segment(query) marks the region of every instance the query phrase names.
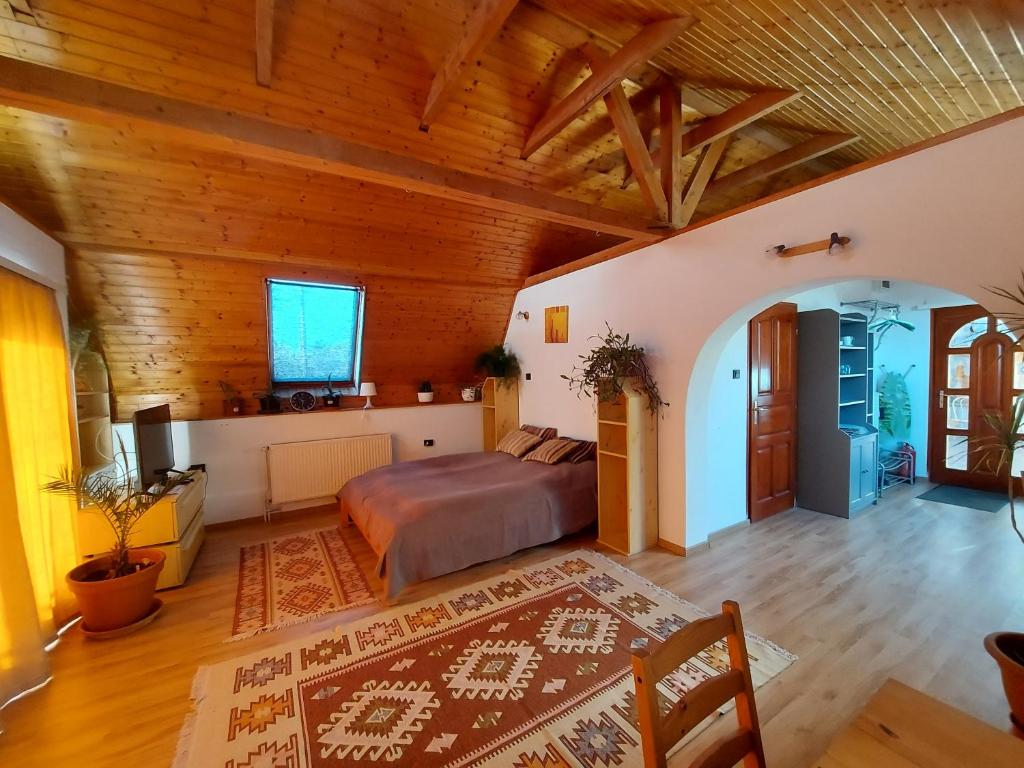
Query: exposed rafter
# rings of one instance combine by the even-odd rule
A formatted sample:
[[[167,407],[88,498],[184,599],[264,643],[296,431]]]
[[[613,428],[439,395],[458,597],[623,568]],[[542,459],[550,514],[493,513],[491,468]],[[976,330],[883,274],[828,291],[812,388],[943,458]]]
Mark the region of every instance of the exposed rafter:
[[[481,207],[630,238],[654,241],[662,236],[624,214],[487,177],[460,171],[346,141],[328,134],[286,126],[224,110],[192,103],[0,56],[0,100],[2,104],[69,119],[116,128],[128,135],[146,136],[332,174],[437,197],[472,203]]]
[[[668,201],[662,187],[644,137],[625,91],[620,83],[615,83],[604,97],[604,102],[631,168],[637,169],[637,177],[640,190],[645,201],[659,222],[668,222]],[[591,69],[596,71],[600,66],[607,62],[607,56],[594,47],[588,46],[584,51],[590,63]]]
[[[255,40],[256,62],[256,78],[258,85],[270,87],[272,77],[274,22],[275,0],[255,0]]]
[[[600,65],[594,68],[592,74],[566,97],[552,107],[538,122],[531,132],[522,151],[522,158],[528,157],[545,144],[598,99],[602,97],[634,68],[642,64],[697,22],[695,17],[687,15],[650,23]]]
[[[464,70],[482,51],[487,44],[501,29],[505,21],[517,4],[519,0],[481,0],[465,21],[461,35],[449,52],[433,79],[421,119],[421,130],[427,130],[437,117],[456,87]]]
[[[726,134],[704,147],[698,160],[692,171],[683,194],[680,217],[682,226],[689,224],[710,182],[722,159],[732,137],[731,134]]]
[[[855,135],[835,133],[818,135],[716,180],[708,186],[706,194],[711,195],[720,194],[792,168],[857,141],[859,137]]]
[[[669,151],[661,155],[659,164],[661,184],[669,205],[668,220],[671,227],[677,228],[683,225],[681,213],[683,184],[682,175],[681,133],[682,117],[681,91],[677,83],[665,78],[662,83],[660,90],[659,108],[660,134],[669,137]]]
[[[783,89],[773,89],[754,94],[738,104],[701,122],[682,134],[679,151],[684,155],[701,149],[722,137],[730,135],[799,97],[799,92]],[[661,161],[660,137],[655,140],[653,154],[656,163]],[[632,182],[633,178],[631,174],[627,174],[624,181],[624,186]]]

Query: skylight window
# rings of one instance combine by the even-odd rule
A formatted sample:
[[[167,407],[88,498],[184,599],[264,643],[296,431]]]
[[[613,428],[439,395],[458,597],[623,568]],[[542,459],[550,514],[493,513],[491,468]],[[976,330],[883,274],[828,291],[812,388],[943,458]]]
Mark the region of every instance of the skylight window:
[[[354,386],[358,380],[361,346],[364,291],[363,287],[295,282],[271,279],[267,281],[267,296],[271,378],[274,384],[299,383],[323,383],[329,380],[341,387]]]

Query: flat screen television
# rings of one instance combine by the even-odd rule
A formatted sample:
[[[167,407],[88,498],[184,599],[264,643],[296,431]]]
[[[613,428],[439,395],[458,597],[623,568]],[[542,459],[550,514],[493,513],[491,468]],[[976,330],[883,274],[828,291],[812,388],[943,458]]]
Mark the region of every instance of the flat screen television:
[[[170,409],[167,404],[134,412],[133,421],[139,481],[143,489],[163,480],[165,475],[173,468],[174,463]]]

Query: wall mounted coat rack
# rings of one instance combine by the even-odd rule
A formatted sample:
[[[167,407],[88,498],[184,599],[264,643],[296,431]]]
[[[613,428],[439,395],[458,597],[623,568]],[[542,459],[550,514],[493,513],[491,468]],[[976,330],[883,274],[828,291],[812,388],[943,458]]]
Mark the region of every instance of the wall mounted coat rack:
[[[777,245],[770,248],[765,252],[772,253],[783,258],[788,258],[813,252],[824,251],[831,253],[834,248],[846,246],[851,240],[846,236],[841,236],[837,233],[833,232],[828,239],[817,241],[796,246],[788,247],[784,245]]]

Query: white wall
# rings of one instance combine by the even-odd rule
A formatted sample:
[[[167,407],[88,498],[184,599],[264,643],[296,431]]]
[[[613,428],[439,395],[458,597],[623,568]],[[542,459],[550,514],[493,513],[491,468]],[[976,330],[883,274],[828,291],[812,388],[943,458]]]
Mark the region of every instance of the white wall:
[[[176,468],[184,469],[193,464],[206,463],[209,476],[206,504],[206,521],[210,523],[262,516],[266,491],[266,469],[264,447],[270,444],[389,432],[394,436],[395,461],[420,459],[447,454],[482,450],[482,418],[479,402],[402,408],[381,408],[369,410],[317,411],[306,414],[290,414],[172,423]],[[131,424],[116,424],[115,433],[121,436],[128,451],[134,451],[134,439]],[[434,439],[434,447],[423,446],[424,439]]]
[[[8,269],[54,289],[57,293],[62,312],[66,312],[66,302],[67,284],[65,268],[65,258],[63,246],[7,207],[0,203],[0,267]]]
[[[521,420],[556,426],[564,433],[591,437],[595,432],[592,402],[578,401],[558,376],[571,370],[576,357],[590,346],[586,337],[603,332],[605,320],[646,347],[665,398],[671,402],[659,425],[660,537],[677,544],[694,546],[714,524],[714,495],[689,494],[689,487],[713,474],[708,454],[712,431],[708,405],[718,384],[714,374],[729,341],[754,313],[796,292],[839,280],[883,278],[919,282],[963,294],[998,311],[983,285],[1016,283],[1024,223],[1020,202],[1024,197],[1024,119],[1016,118],[982,131],[871,168],[684,233],[631,254],[525,289],[518,294],[513,313],[524,310],[539,320],[546,306],[569,305],[570,343],[544,345],[543,322],[511,320],[506,340],[534,378],[521,386]],[[780,259],[764,252],[771,243],[799,244],[825,238],[833,230],[852,237],[852,244],[841,252]]]

